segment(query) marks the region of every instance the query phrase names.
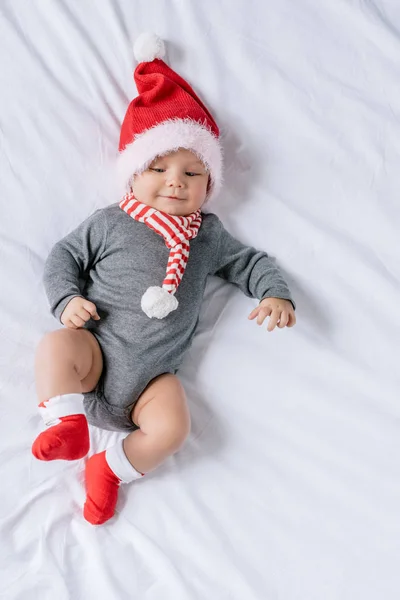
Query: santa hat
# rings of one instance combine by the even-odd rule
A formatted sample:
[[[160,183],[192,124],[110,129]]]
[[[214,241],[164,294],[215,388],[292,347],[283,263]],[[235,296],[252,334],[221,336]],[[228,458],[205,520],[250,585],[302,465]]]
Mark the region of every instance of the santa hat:
[[[209,173],[210,177],[207,199],[214,197],[219,191],[222,181],[222,152],[219,140],[219,129],[211,114],[187,82],[169,67],[162,59],[165,53],[164,42],[157,36],[150,33],[142,33],[134,45],[134,56],[139,62],[133,74],[139,95],[131,101],[121,127],[118,162],[118,178],[122,193],[129,191],[129,184],[133,175],[144,171],[157,156],[161,156],[180,148],[188,149],[194,152],[204,164]]]

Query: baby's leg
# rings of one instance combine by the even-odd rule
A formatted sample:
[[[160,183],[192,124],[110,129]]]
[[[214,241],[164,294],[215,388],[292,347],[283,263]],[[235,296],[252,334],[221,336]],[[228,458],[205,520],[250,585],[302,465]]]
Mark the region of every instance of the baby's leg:
[[[89,331],[82,329],[73,330],[61,329],[46,335],[38,346],[35,363],[37,392],[40,403],[39,407],[47,423],[50,427],[38,436],[32,447],[33,455],[42,460],[66,459],[73,460],[85,456],[89,448],[89,437],[87,421],[83,409],[83,392],[91,391],[96,385],[102,372],[102,356],[100,347],[96,339]]]
[[[87,497],[84,510],[84,517],[93,524],[101,524],[113,516],[117,500],[118,488],[121,482],[129,482],[154,469],[182,446],[190,431],[190,416],[183,388],[178,378],[171,374],[164,374],[151,382],[137,402],[132,412],[132,419],[140,428],[127,436],[122,443],[91,457],[86,466]]]
[[[86,329],[60,329],[47,334],[41,341],[37,349],[35,364],[36,386],[39,403],[55,396],[71,393],[85,393],[94,389],[100,377],[103,364],[101,350],[96,338]]]
[[[178,378],[171,374],[165,374],[153,380],[139,399],[132,412],[132,421],[141,428],[127,436],[124,441],[124,451],[131,464],[139,471],[143,473],[151,471],[161,464],[165,459],[174,453],[180,448],[190,432],[190,417],[185,394],[183,387]]]

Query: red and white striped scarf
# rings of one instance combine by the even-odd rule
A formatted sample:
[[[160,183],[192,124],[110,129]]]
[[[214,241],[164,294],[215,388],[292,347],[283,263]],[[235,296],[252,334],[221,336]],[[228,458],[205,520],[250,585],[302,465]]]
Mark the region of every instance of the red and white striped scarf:
[[[133,193],[127,193],[118,206],[134,219],[145,224],[164,238],[166,246],[171,249],[166,270],[166,274],[162,287],[171,294],[174,294],[182,279],[188,261],[190,248],[189,241],[197,236],[202,220],[201,211],[199,210],[186,216],[175,216],[160,211],[136,200]]]

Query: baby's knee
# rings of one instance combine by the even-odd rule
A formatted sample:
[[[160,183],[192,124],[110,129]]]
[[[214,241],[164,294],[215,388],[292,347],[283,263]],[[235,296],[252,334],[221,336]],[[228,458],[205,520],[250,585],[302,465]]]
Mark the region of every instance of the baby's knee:
[[[37,357],[45,355],[47,357],[52,357],[60,349],[65,350],[68,345],[69,340],[68,337],[68,330],[64,329],[53,331],[48,333],[42,338],[37,347],[36,353]]]
[[[182,447],[190,432],[190,415],[187,413],[178,416],[174,415],[166,417],[155,426],[153,433],[154,437],[158,440],[161,445],[171,453],[177,452]]]
[[[36,356],[44,356],[51,358],[60,354],[67,354],[74,345],[74,341],[72,338],[71,334],[76,333],[67,329],[58,329],[46,334],[40,341],[36,350]]]
[[[48,333],[42,338],[38,345],[36,352],[36,362],[40,364],[44,361],[47,363],[52,364],[61,360],[65,363],[70,363],[74,365],[77,357],[83,349],[78,338],[77,331],[65,329],[60,329]]]

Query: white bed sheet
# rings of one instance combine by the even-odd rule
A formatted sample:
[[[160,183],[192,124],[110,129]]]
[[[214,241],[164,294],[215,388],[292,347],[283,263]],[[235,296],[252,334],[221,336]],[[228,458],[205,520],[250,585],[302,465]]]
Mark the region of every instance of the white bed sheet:
[[[0,239],[0,490],[0,598],[10,600],[55,599],[222,600],[398,600],[400,592],[399,277],[400,25],[398,0],[249,0],[245,1],[65,0],[2,0],[0,7],[0,165],[1,194]],[[82,517],[84,462],[43,464],[30,455],[30,444],[41,428],[34,391],[34,349],[44,333],[59,326],[49,313],[41,281],[44,262],[52,245],[98,207],[117,201],[110,174],[124,112],[134,92],[132,43],[141,31],[154,30],[167,41],[169,63],[191,82],[210,107],[222,129],[226,161],[226,186],[214,209],[236,236],[277,256],[298,301],[297,328],[268,334],[246,319],[255,302],[218,279],[209,282],[197,336],[180,372],[189,400],[194,428],[183,450],[155,472],[121,491],[117,517],[101,528],[90,527]],[[92,451],[103,449],[120,435],[92,429]]]

